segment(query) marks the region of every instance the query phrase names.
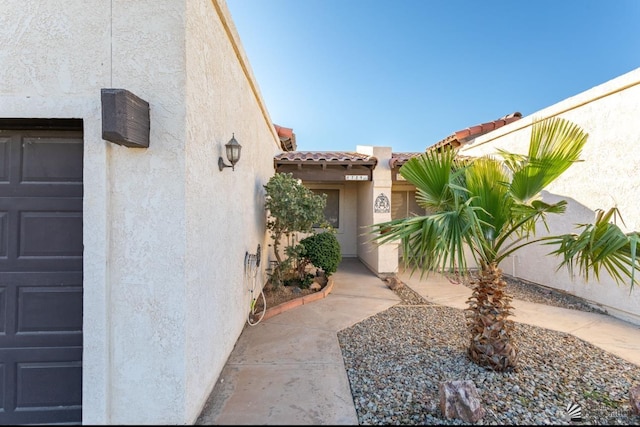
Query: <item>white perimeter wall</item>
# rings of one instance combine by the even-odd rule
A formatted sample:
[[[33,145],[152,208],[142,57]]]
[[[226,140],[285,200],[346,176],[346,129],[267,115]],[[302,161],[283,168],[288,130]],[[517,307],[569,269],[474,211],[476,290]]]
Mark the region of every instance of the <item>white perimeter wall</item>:
[[[278,139],[258,92],[253,90],[254,80],[224,1],[218,5],[208,0],[192,0],[187,2],[186,97],[187,108],[186,127],[187,131],[185,197],[186,223],[186,345],[185,349],[186,389],[185,410],[188,421],[193,421],[200,412],[244,325],[249,308],[248,283],[243,282],[245,252],[255,253],[259,243],[262,248],[262,257],[266,260],[268,252],[265,226],[266,220],[264,186],[274,173],[273,158],[278,151]],[[233,134],[242,147],[241,159],[233,172],[230,167],[220,172],[217,165],[218,156],[222,156],[227,163],[224,147]]]
[[[625,225],[618,223],[625,232],[640,231],[640,204],[638,200],[640,189],[640,152],[637,148],[640,144],[640,68],[523,118],[511,124],[478,138],[470,144],[461,148],[461,154],[470,155],[493,154],[499,148],[526,154],[529,145],[531,125],[534,121],[554,116],[563,117],[579,125],[588,133],[589,137],[581,157],[584,161],[571,166],[560,179],[550,185],[543,196],[546,201],[553,202],[564,199],[570,203],[564,216],[554,215],[549,216],[552,235],[577,231],[574,224],[593,222],[596,209],[607,209],[616,205],[621,212]],[[590,277],[590,283],[585,283],[582,277],[571,277],[566,270],[555,271],[560,259],[553,256],[546,256],[552,248],[539,245],[531,245],[504,262],[501,266],[506,273],[572,293],[602,306],[612,314],[625,320],[640,324],[640,288],[631,292],[628,285],[619,286],[605,273],[598,282]],[[540,227],[540,235],[546,235],[544,227]]]
[[[82,118],[84,123],[84,285],[83,424],[185,424],[194,423],[245,323],[249,295],[243,282],[244,254],[265,241],[263,186],[273,172],[273,156],[278,150],[277,139],[232,24],[224,0],[21,0],[0,0],[0,117],[29,118]],[[125,88],[150,103],[150,147],[144,150],[119,146],[101,139],[101,88]],[[244,149],[236,170],[217,171],[217,159],[233,132]]]

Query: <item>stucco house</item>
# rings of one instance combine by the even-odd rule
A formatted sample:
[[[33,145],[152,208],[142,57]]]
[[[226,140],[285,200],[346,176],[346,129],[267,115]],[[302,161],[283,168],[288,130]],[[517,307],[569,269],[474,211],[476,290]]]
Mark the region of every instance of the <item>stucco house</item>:
[[[411,186],[398,179],[398,169],[413,153],[393,153],[390,147],[359,146],[351,153],[298,153],[293,130],[272,123],[224,0],[68,0],[64,2],[23,0],[2,2],[0,20],[0,198],[0,423],[167,424],[192,424],[197,419],[245,325],[250,296],[243,269],[246,254],[268,246],[263,186],[275,172],[297,170],[312,189],[331,192],[330,216],[336,223],[344,256],[358,257],[375,273],[397,272],[398,253],[396,245],[371,246],[362,227],[416,210]],[[512,115],[442,140],[472,154],[503,144],[520,146],[534,118],[563,114],[586,128],[591,137],[585,160],[565,182],[556,184],[549,196],[565,195],[576,201],[576,219],[615,198],[630,229],[639,229],[640,213],[632,201],[637,189],[638,153],[628,149],[638,137],[640,69],[528,117]],[[638,318],[638,296],[623,289],[612,297],[608,292],[616,287],[606,283],[584,287],[568,278],[558,285],[553,274],[539,275],[543,260],[520,256],[507,273],[568,289],[591,300],[614,304],[625,298],[619,310]],[[224,147],[233,139],[242,146],[239,161],[230,168]]]
[[[270,118],[224,0],[50,1],[2,1],[0,28],[0,214],[0,424],[51,423],[116,424],[189,424],[195,422],[246,321],[249,294],[243,278],[244,254],[266,244],[263,186],[273,174],[273,156],[283,148]],[[218,169],[219,156],[228,164],[224,148],[233,136],[242,147],[240,161],[232,168]],[[104,89],[122,89],[126,97],[114,100],[104,96]]]
[[[640,113],[640,68],[525,117],[518,111],[495,120],[456,131],[443,139],[425,147],[427,151],[450,145],[458,150],[460,155],[471,156],[497,153],[499,149],[525,154],[528,148],[532,123],[551,117],[563,117],[581,126],[590,135],[580,163],[574,165],[544,193],[545,201],[554,202],[561,198],[569,202],[566,214],[549,216],[550,234],[570,233],[576,230],[575,225],[592,222],[598,209],[619,208],[624,222],[618,223],[625,232],[640,230],[640,206],[637,201],[640,184],[640,151],[628,148],[640,139],[640,122],[636,119]],[[374,249],[368,245],[367,225],[407,216],[421,211],[415,200],[415,187],[401,180],[399,168],[410,158],[421,153],[394,153],[391,147],[358,146],[354,152],[284,152],[275,156],[274,164],[277,172],[288,172],[300,179],[310,188],[328,195],[328,203],[333,213],[327,219],[337,218],[338,238],[342,246],[343,256],[357,256],[373,271],[381,275],[397,272],[399,249],[396,244]],[[506,260],[499,266],[508,274],[579,296],[618,318],[640,325],[640,293],[630,291],[630,286],[620,286],[605,272],[598,281],[592,280],[588,283],[564,269],[556,271],[560,259],[548,255],[551,250],[548,246],[530,245]],[[540,236],[546,234],[541,226]]]
[[[336,231],[343,257],[357,257],[375,273],[382,276],[393,274],[398,271],[398,244],[372,245],[368,225],[405,217],[425,212],[417,204],[415,196],[416,188],[401,177],[399,170],[409,158],[422,154],[418,152],[393,152],[392,147],[358,146],[354,152],[301,151],[287,150],[274,156],[274,166],[276,173],[289,173],[315,192],[327,194],[327,205],[324,216]],[[431,146],[435,148],[448,145],[456,148],[466,142],[520,119],[522,113],[516,112],[492,121],[457,131]]]

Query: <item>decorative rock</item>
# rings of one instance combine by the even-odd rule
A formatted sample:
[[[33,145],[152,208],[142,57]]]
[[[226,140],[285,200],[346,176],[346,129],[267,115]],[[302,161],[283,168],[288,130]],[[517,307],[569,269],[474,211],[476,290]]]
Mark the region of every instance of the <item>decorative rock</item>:
[[[458,381],[450,381],[440,382],[439,387],[440,409],[443,415],[447,418],[457,418],[466,423],[475,423],[481,419],[485,414],[485,410],[481,405],[477,390],[473,382],[469,380],[460,380]]]
[[[634,384],[630,389],[630,393],[629,399],[630,397],[630,403],[632,411],[635,415],[640,415],[640,384]]]
[[[321,284],[315,281],[309,286],[309,289],[315,292],[321,290],[322,286],[321,288]]]
[[[395,290],[403,287],[404,285],[397,277],[391,276],[384,279],[386,280],[387,285],[391,290]]]

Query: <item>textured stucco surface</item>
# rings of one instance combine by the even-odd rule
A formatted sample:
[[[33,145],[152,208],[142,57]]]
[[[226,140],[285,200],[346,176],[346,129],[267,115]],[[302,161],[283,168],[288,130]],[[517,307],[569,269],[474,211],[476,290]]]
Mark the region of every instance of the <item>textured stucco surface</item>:
[[[248,292],[242,278],[245,251],[254,252],[258,243],[265,245],[263,186],[273,172],[273,156],[277,150],[277,138],[260,95],[223,0],[108,0],[24,1],[0,0],[0,39],[4,40],[0,55],[0,72],[0,117],[49,118],[83,118],[84,127],[84,196],[83,209],[84,281],[83,424],[189,424],[195,421],[244,325],[248,306]],[[125,88],[150,103],[150,147],[144,150],[118,146],[101,139],[100,88]],[[242,158],[235,170],[218,171],[217,159],[233,132],[243,147]]]
[[[186,49],[187,80],[186,85],[186,188],[185,201],[186,223],[186,331],[185,361],[187,394],[184,402],[187,414],[199,414],[244,325],[249,303],[249,284],[243,280],[245,252],[254,253],[260,243],[264,260],[269,256],[265,238],[264,186],[274,173],[273,158],[277,151],[275,138],[260,109],[259,104],[239,63],[224,27],[210,1],[190,1],[187,8]],[[220,172],[216,164],[221,155],[227,163],[224,146],[233,135],[242,146],[241,159],[233,171],[229,167]],[[226,23],[235,34],[230,18]]]
[[[392,147],[382,147],[358,145],[355,151],[376,157],[379,161],[373,171],[372,182],[360,183],[358,195],[358,227],[360,231],[358,235],[358,254],[360,258],[367,267],[377,274],[396,273],[398,269],[398,255],[396,243],[375,244],[371,242],[370,225],[391,220],[391,212],[380,213],[374,211],[374,204],[376,199],[380,194],[384,194],[390,202],[392,182],[391,173],[388,161],[391,157]]]
[[[554,215],[549,217],[552,234],[566,233],[576,231],[575,224],[593,222],[596,209],[607,209],[618,206],[625,224],[618,222],[624,231],[640,230],[640,206],[637,202],[638,192],[640,188],[640,152],[635,148],[640,140],[640,68],[525,117],[518,121],[478,138],[470,144],[461,148],[461,153],[469,155],[493,154],[500,148],[515,152],[526,153],[530,139],[531,125],[533,121],[553,116],[563,117],[581,126],[590,136],[581,156],[582,161],[571,166],[562,177],[548,187],[542,198],[551,202],[564,199],[570,202],[567,211],[563,216]],[[507,273],[570,292],[602,306],[612,314],[625,320],[640,324],[640,294],[636,289],[630,293],[628,286],[617,286],[613,280],[605,274],[598,283],[593,277],[588,284],[580,277],[571,277],[566,270],[555,272],[560,259],[547,255],[551,249],[547,246],[531,245],[504,262],[502,267]],[[539,235],[546,234],[542,226]]]

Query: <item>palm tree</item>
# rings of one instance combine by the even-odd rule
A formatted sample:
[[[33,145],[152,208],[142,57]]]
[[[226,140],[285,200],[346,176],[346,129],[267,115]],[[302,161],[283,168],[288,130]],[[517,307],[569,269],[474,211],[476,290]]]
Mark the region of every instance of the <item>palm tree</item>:
[[[411,266],[411,275],[419,268],[422,274],[432,271],[457,271],[467,275],[469,262],[474,261],[479,273],[469,279],[473,290],[465,314],[471,337],[467,355],[479,365],[498,371],[510,371],[518,365],[518,347],[511,334],[513,329],[511,296],[507,293],[499,263],[528,244],[543,243],[558,247],[550,253],[563,257],[559,267],[565,266],[571,271],[575,268],[588,279],[590,271],[599,279],[600,270],[606,269],[619,284],[630,278],[631,287],[635,283],[634,270],[640,267],[635,249],[640,237],[637,232],[626,234],[610,220],[618,214],[616,207],[606,212],[598,210],[594,224],[582,224],[580,234],[536,237],[536,226],[546,223],[547,214],[564,214],[567,202],[563,200],[552,204],[543,201],[540,192],[577,161],[589,136],[576,125],[562,118],[552,118],[533,124],[528,155],[521,155],[500,151],[498,155],[470,158],[458,157],[453,149],[431,150],[409,160],[400,170],[400,174],[416,187],[416,200],[428,213],[372,225],[373,240],[379,244],[400,240],[405,266]]]

